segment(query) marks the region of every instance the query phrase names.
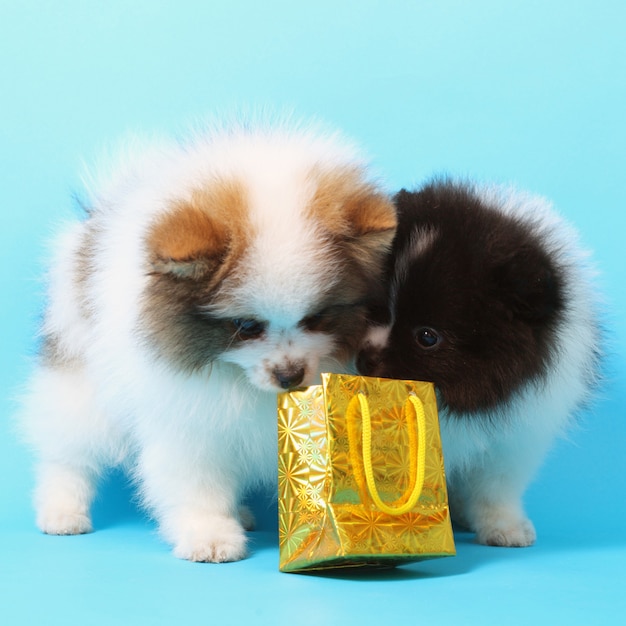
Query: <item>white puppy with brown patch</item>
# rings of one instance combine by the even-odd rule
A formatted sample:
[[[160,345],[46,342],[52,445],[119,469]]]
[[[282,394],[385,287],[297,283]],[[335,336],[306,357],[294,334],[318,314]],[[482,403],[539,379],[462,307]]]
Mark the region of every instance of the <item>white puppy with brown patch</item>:
[[[271,127],[236,126],[208,133],[188,143],[152,147],[126,162],[109,181],[91,193],[86,219],[68,225],[57,239],[49,276],[48,304],[43,325],[41,355],[26,392],[20,419],[22,431],[38,457],[35,502],[39,529],[50,534],[88,533],[92,528],[89,510],[99,476],[110,466],[125,464],[136,478],[142,498],[178,557],[198,561],[232,561],[245,557],[246,545],[240,502],[247,489],[276,479],[276,391],[315,382],[321,370],[344,369],[360,343],[371,299],[382,295],[381,267],[396,228],[395,208],[377,187],[355,149],[340,137],[281,124]]]

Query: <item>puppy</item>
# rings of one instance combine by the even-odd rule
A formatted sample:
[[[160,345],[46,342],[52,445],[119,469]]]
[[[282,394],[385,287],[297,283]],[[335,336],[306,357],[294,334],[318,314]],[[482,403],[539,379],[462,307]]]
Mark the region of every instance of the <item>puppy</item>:
[[[340,137],[282,123],[254,126],[244,124],[218,129],[183,144],[161,144],[136,150],[108,180],[90,193],[86,218],[67,225],[56,240],[49,275],[48,303],[43,324],[41,353],[25,395],[20,418],[22,430],[37,457],[35,501],[37,525],[44,533],[64,535],[91,532],[90,508],[98,479],[109,466],[125,465],[136,480],[142,500],[158,521],[159,529],[178,557],[195,561],[221,562],[242,559],[246,553],[244,526],[252,522],[239,505],[247,489],[276,480],[276,391],[315,382],[320,371],[346,369],[362,339],[372,299],[383,298],[382,269],[396,226],[395,206],[373,181],[357,151]]]
[[[553,212],[545,200],[508,190],[437,179],[414,193],[403,190],[395,197],[399,222],[388,271],[391,320],[388,325],[373,327],[358,361],[361,373],[387,377],[434,381],[438,395],[444,453],[453,519],[476,532],[479,543],[501,546],[528,546],[536,540],[534,527],[523,511],[522,496],[554,439],[568,425],[575,410],[586,401],[597,377],[601,343],[590,269],[572,228]]]

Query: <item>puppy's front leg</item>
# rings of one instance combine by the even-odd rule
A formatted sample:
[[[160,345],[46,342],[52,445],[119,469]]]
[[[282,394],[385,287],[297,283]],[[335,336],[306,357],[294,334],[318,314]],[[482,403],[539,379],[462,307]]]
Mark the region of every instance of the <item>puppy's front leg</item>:
[[[92,524],[89,511],[94,494],[94,474],[89,468],[66,462],[41,461],[38,466],[37,477],[37,485],[35,491],[35,504],[37,516],[37,524],[41,531],[47,534],[60,535],[71,535],[87,533],[92,531]]]
[[[523,485],[514,480],[507,468],[496,468],[489,459],[477,466],[464,468],[461,472],[449,477],[448,488],[450,508],[453,520],[458,525],[476,533],[476,542],[486,545],[510,547],[520,547],[532,545],[536,537],[533,525],[524,512],[522,501]]]
[[[162,536],[173,545],[173,554],[179,558],[201,562],[224,562],[242,560],[247,554],[245,533],[237,512],[238,488],[236,475],[219,467],[209,458],[203,458],[192,453],[181,454],[181,446],[174,445],[171,440],[165,445],[152,444],[144,448],[140,460],[139,469],[144,500],[155,513]]]
[[[540,431],[536,432],[522,428],[495,443],[472,466],[465,469],[454,487],[455,497],[461,504],[461,513],[475,532],[478,542],[486,545],[520,547],[532,545],[536,539],[536,533],[532,523],[524,511],[522,500],[525,491],[540,465],[548,448],[551,437]]]
[[[505,497],[498,497],[498,494],[476,493],[470,501],[468,508],[468,517],[471,521],[470,525],[476,532],[476,540],[480,543],[486,545],[508,547],[525,547],[534,544],[536,537],[534,526],[530,519],[526,516],[521,501],[521,495],[510,493]]]

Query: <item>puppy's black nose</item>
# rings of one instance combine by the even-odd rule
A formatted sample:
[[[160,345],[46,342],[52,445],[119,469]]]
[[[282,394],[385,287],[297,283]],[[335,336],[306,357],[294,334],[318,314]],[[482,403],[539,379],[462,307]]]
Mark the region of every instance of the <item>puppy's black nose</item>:
[[[276,369],[274,372],[274,376],[280,387],[284,389],[288,389],[296,387],[300,385],[304,379],[305,371],[304,367],[296,367],[298,368],[281,369],[283,370]]]
[[[379,373],[381,362],[381,357],[380,350],[372,348],[365,348],[358,353],[356,360],[356,366],[359,373],[366,376],[374,376],[379,375]]]

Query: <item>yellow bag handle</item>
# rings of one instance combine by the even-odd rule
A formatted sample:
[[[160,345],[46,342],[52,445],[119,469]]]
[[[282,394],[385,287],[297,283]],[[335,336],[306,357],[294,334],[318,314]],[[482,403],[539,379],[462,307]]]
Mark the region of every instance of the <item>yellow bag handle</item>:
[[[425,413],[422,401],[417,396],[410,394],[403,408],[403,413],[406,417],[408,427],[409,443],[409,485],[404,495],[395,502],[389,505],[382,501],[375,483],[372,460],[371,442],[372,438],[371,417],[367,397],[361,392],[352,397],[347,407],[346,416],[351,461],[357,483],[365,492],[365,486],[376,506],[383,512],[393,515],[401,515],[411,510],[415,505],[420,497],[424,481],[426,448],[425,435]],[[362,451],[363,463],[359,458],[357,451],[357,416],[358,408],[360,408],[362,420]]]

